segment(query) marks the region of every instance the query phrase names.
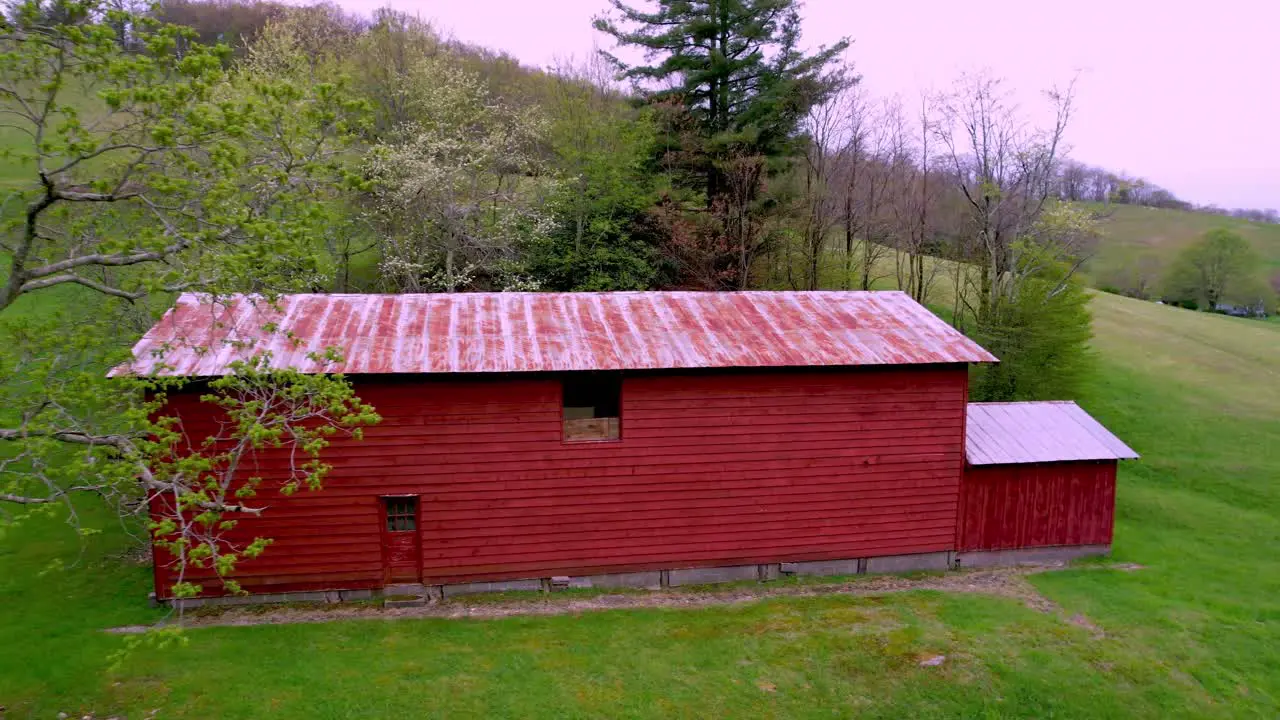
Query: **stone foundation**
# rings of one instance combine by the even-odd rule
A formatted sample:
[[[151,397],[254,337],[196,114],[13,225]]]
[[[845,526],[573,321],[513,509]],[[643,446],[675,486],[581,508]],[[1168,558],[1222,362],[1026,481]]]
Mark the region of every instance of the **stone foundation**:
[[[544,587],[543,579],[538,578],[531,579],[451,584],[440,586],[443,597],[449,598],[461,595],[492,592],[529,591],[542,591]]]
[[[150,597],[156,604],[189,609],[207,606],[237,606],[284,603],[333,603],[370,600],[382,594],[381,590],[358,589],[354,590],[309,591],[253,594],[241,596],[227,596],[203,598],[190,598],[166,600],[155,600],[153,592]]]
[[[667,579],[666,586],[672,587],[742,581],[758,581],[760,577],[760,565],[755,565],[732,566],[674,569],[667,571]]]
[[[954,553],[950,551],[941,552],[875,557],[866,559],[865,573],[898,573],[920,571],[944,571],[953,567]]]
[[[655,571],[578,576],[570,577],[568,585],[571,588],[631,588],[658,589],[663,586],[664,571]]]
[[[521,591],[550,592],[560,588],[629,588],[646,589],[747,581],[765,582],[789,575],[822,576],[945,570],[1060,562],[1110,553],[1110,545],[1091,545],[995,551],[941,552],[863,558],[692,568],[681,568],[584,576],[565,576],[438,585],[402,584],[375,590],[340,590],[274,593],[167,601],[172,605],[180,604],[185,608],[303,602],[332,603],[381,598],[396,598],[390,602],[401,605],[419,604],[475,593]]]
[[[990,551],[972,551],[956,553],[955,567],[959,569],[1024,565],[1028,564],[1063,563],[1079,558],[1106,555],[1110,553],[1110,545],[1084,545]]]

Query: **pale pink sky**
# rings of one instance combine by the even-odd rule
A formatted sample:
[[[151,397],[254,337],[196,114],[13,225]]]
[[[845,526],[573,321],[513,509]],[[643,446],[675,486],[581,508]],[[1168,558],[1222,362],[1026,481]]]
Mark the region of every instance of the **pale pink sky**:
[[[1233,207],[1280,207],[1280,0],[1071,0],[986,0],[976,3],[936,0],[896,1],[808,0],[803,8],[805,45],[829,44],[846,35],[854,40],[848,54],[871,93],[900,96],[910,106],[923,90],[945,88],[959,72],[986,68],[1009,81],[1028,110],[1040,103],[1039,91],[1079,74],[1076,114],[1067,136],[1075,159],[1146,177],[1190,201]],[[590,18],[606,8],[606,0],[339,0],[348,9],[365,12],[386,4],[432,21],[461,40],[506,51],[528,65],[543,66],[570,55],[582,58],[596,46],[609,47],[610,39],[591,30]]]

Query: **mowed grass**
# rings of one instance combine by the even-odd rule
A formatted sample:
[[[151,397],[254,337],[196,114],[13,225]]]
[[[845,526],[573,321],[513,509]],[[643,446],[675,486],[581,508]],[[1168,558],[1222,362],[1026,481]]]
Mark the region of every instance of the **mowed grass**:
[[[925,592],[882,598],[817,597],[788,599],[697,611],[653,610],[494,620],[345,621],[322,625],[283,625],[197,630],[186,647],[135,650],[113,671],[107,658],[126,641],[99,628],[154,618],[138,601],[141,569],[106,558],[85,567],[92,575],[57,575],[40,584],[12,576],[3,589],[7,612],[0,638],[10,650],[0,664],[0,693],[15,716],[121,712],[136,716],[208,718],[305,717],[718,717],[1125,716],[1130,708],[1147,708],[1149,717],[1184,710],[1188,699],[1168,683],[1168,665],[1148,662],[1141,650],[1121,640],[1099,643],[1089,631],[1006,600]],[[29,574],[57,551],[55,539],[6,555],[7,568]],[[941,654],[948,658],[940,667],[921,667],[920,660]],[[106,593],[90,600],[100,583],[110,583]]]
[[[1095,303],[1100,372],[1081,402],[1144,455],[1121,472],[1114,560],[1144,565],[1134,572],[1087,567],[1035,577],[1037,587],[1064,608],[1061,614],[1043,614],[1006,599],[921,592],[875,598],[826,597],[777,599],[721,609],[613,611],[572,616],[466,620],[345,621],[314,625],[208,628],[189,631],[189,644],[159,649],[140,647],[113,668],[112,656],[129,642],[103,628],[156,620],[162,613],[146,608],[147,569],[119,558],[125,536],[111,527],[74,568],[43,572],[55,563],[77,561],[79,544],[56,519],[30,521],[0,539],[0,702],[12,717],[94,712],[197,718],[407,716],[580,717],[1226,717],[1275,717],[1280,711],[1280,506],[1280,431],[1273,359],[1280,356],[1280,330],[1271,325],[1211,316],[1101,295]],[[919,660],[937,653],[948,657],[940,667],[921,667]],[[1099,631],[1068,618],[1086,617]]]
[[[1280,224],[1260,223],[1206,213],[1125,205],[1112,205],[1105,207],[1100,204],[1084,203],[1103,216],[1099,226],[1104,239],[1096,255],[1088,265],[1090,275],[1096,278],[1104,277],[1109,270],[1130,265],[1143,255],[1154,256],[1164,268],[1173,262],[1179,252],[1202,238],[1205,233],[1216,228],[1228,228],[1240,234],[1256,251],[1266,266],[1265,271],[1268,277],[1280,268]]]
[[[1161,380],[1162,384],[1203,409],[1210,418],[1216,415],[1280,419],[1280,324],[1191,311],[1101,292],[1095,293],[1091,306],[1094,315],[1095,345],[1102,360],[1120,362],[1135,371]]]

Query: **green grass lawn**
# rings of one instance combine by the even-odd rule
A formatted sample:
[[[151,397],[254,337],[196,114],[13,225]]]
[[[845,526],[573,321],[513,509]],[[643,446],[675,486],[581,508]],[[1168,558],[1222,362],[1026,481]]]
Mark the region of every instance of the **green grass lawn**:
[[[316,625],[204,628],[190,631],[186,646],[136,649],[114,670],[111,657],[130,641],[101,629],[157,619],[161,612],[145,607],[148,569],[118,557],[126,545],[122,532],[109,532],[82,557],[69,530],[51,518],[8,529],[0,544],[0,701],[11,717],[91,712],[202,718],[403,716],[620,717],[930,717],[1275,717],[1280,711],[1280,451],[1280,383],[1276,383],[1280,328],[1100,295],[1095,306],[1100,370],[1082,403],[1144,456],[1122,467],[1114,559],[1146,566],[1137,572],[1083,569],[1034,576],[1036,587],[1064,608],[1060,615],[1040,613],[1009,599],[930,592],[863,598],[844,596],[780,598],[728,608],[626,610],[570,616],[467,620],[353,620]],[[1063,619],[1083,613],[1103,634]],[[946,654],[941,667],[921,667],[920,657]]]
[[[1194,243],[1210,230],[1223,227],[1236,231],[1251,244],[1267,266],[1267,276],[1280,268],[1280,224],[1259,223],[1212,214],[1124,205],[1113,205],[1104,208],[1101,204],[1084,204],[1104,215],[1099,226],[1104,239],[1096,255],[1088,265],[1090,276],[1103,277],[1108,270],[1126,265],[1144,254],[1153,255],[1166,268],[1181,250]]]

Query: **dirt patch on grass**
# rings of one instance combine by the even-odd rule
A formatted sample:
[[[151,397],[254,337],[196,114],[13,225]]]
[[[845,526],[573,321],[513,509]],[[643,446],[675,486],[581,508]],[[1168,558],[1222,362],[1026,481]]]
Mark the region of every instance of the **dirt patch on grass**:
[[[698,608],[739,604],[772,598],[829,595],[872,596],[922,590],[989,595],[1017,600],[1033,610],[1048,613],[1061,613],[1059,606],[1038,592],[1026,576],[1065,568],[1061,565],[1034,565],[1005,568],[981,569],[922,576],[875,575],[839,582],[808,582],[775,584],[748,584],[696,589],[532,595],[513,598],[475,597],[455,598],[418,607],[385,608],[368,603],[274,607],[268,606],[209,608],[183,617],[182,624],[187,627],[244,626],[267,624],[317,623],[351,619],[466,618],[498,618],[514,616],[548,616],[623,609]],[[1101,630],[1078,614],[1067,621],[1100,634]],[[112,632],[140,632],[143,625],[108,630]],[[1093,566],[1103,570],[1111,566]]]

